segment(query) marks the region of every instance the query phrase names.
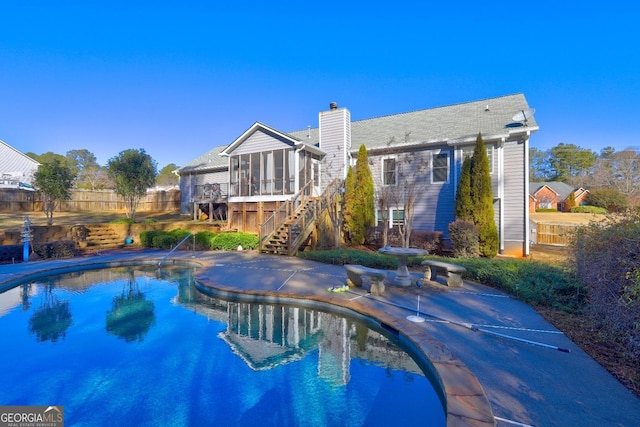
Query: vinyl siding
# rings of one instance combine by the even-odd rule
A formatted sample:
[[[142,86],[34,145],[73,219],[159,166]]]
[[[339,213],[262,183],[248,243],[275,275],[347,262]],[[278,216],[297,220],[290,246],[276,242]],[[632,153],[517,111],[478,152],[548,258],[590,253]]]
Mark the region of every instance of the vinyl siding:
[[[525,176],[522,168],[528,167],[524,164],[525,156],[524,151],[526,144],[515,141],[511,141],[504,144],[504,196],[503,200],[504,210],[504,242],[525,242],[525,201],[527,197],[525,193]]]
[[[319,114],[320,126],[320,141],[319,148],[325,152],[326,154],[321,164],[321,187],[324,188],[330,184],[335,178],[344,179],[348,168],[349,160],[348,154],[351,144],[351,129],[350,114],[348,110],[344,109],[338,109],[322,112]]]
[[[181,214],[191,214],[192,210],[192,201],[194,196],[193,192],[195,187],[200,185],[217,183],[226,187],[229,180],[229,174],[227,170],[223,170],[219,171],[203,173],[185,174],[181,175],[179,185],[182,196],[181,197]]]
[[[448,224],[454,220],[455,191],[453,165],[453,149],[446,147],[438,148],[427,150],[417,150],[392,154],[388,153],[370,156],[370,167],[376,188],[379,188],[382,182],[382,160],[391,157],[396,159],[398,179],[397,191],[402,192],[403,176],[408,176],[416,180],[416,187],[417,198],[414,206],[413,225],[414,230],[442,231],[446,235]],[[449,177],[447,183],[431,183],[431,155],[441,152],[447,152],[449,156]]]
[[[258,130],[252,134],[230,154],[233,155],[248,154],[266,151],[282,149],[292,148],[292,144],[279,137],[278,136],[262,130]]]

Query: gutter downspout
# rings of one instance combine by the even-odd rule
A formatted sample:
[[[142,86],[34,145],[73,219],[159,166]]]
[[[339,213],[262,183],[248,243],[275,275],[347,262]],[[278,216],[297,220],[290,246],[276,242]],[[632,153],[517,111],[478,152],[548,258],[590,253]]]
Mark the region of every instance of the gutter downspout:
[[[504,254],[505,232],[505,226],[504,197],[504,148],[505,138],[501,138],[501,141],[498,147],[498,159],[500,167],[498,169],[499,176],[498,177],[498,185],[499,207],[499,250],[500,254]]]
[[[524,214],[525,230],[524,237],[525,241],[523,251],[524,249],[524,256],[529,258],[530,252],[530,229],[529,202],[529,141],[531,132],[527,129],[526,136],[524,143],[524,196]]]

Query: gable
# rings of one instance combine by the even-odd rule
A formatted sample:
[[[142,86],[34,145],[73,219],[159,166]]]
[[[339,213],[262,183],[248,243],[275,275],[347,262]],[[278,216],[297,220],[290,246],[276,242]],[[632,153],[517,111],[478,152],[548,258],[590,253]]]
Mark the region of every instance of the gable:
[[[273,150],[293,148],[295,145],[292,140],[264,129],[256,129],[249,135],[247,135],[241,143],[236,145],[232,150],[225,150],[225,154],[234,155],[247,154]]]
[[[0,141],[0,176],[10,176],[22,182],[32,183],[31,182],[32,177],[39,165],[39,163],[2,141]]]

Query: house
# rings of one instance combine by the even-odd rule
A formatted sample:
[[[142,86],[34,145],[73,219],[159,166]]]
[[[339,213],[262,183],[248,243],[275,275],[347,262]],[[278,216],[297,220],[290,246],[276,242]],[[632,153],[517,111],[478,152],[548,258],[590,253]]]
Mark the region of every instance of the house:
[[[6,143],[0,140],[0,188],[15,188],[32,189],[33,177],[40,164],[36,161],[27,156]]]
[[[530,212],[536,212],[537,209],[554,209],[563,212],[569,212],[571,205],[568,200],[572,194],[575,202],[573,206],[578,206],[584,204],[589,191],[580,187],[576,188],[562,182],[554,181],[556,182],[532,182],[529,184],[530,196],[530,202],[529,206]]]
[[[361,120],[352,121],[349,110],[331,102],[328,110],[320,112],[318,126],[287,133],[257,121],[229,144],[216,147],[178,169],[182,198],[181,211],[196,218],[204,212],[211,218],[224,212],[231,228],[263,234],[262,228],[268,221],[286,222],[285,217],[275,220],[273,216],[291,204],[295,207],[303,200],[331,193],[340,186],[361,145],[366,147],[378,200],[389,196],[393,201],[375,212],[379,221],[389,217],[391,225],[405,219],[404,201],[410,188],[415,197],[412,212],[412,230],[442,231],[446,237],[448,224],[453,221],[456,189],[463,158],[472,154],[478,134],[482,135],[490,162],[496,222],[500,240],[499,249],[500,253],[526,256],[529,252],[529,199],[528,156],[530,135],[538,129],[523,93],[494,98]]]

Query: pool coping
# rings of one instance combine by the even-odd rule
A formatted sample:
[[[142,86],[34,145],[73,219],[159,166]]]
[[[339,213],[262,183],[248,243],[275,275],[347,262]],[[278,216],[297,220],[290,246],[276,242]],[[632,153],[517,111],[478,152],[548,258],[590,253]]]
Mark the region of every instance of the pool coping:
[[[350,299],[345,297],[347,293],[302,294],[284,291],[250,289],[216,283],[207,274],[215,265],[215,260],[203,258],[183,258],[178,253],[175,258],[170,259],[171,264],[199,266],[195,278],[200,286],[210,290],[220,296],[250,298],[254,301],[269,302],[316,304],[343,309],[360,316],[376,319],[380,326],[395,335],[400,342],[422,358],[419,362],[421,368],[427,370],[426,374],[441,387],[440,391],[436,390],[444,404],[447,426],[496,426],[496,421],[489,400],[480,382],[467,366],[444,344],[431,336],[411,321],[374,307],[368,299]],[[97,258],[77,258],[70,265],[69,260],[41,261],[22,264],[13,264],[26,267],[13,273],[5,281],[0,274],[0,292],[10,289],[25,281],[34,280],[53,274],[60,274],[82,270],[137,265],[157,265],[163,258],[164,252],[143,252],[124,253]]]

